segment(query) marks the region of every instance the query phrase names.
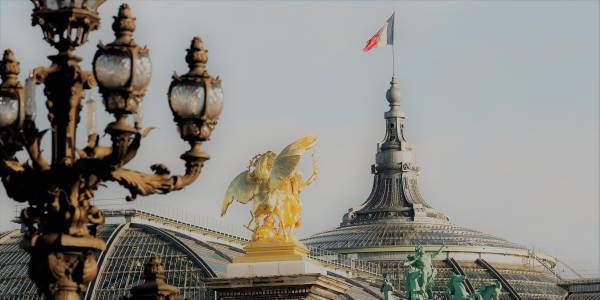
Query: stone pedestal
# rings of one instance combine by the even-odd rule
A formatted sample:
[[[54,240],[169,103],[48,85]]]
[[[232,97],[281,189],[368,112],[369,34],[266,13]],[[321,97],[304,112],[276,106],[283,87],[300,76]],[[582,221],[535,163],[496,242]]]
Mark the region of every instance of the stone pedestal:
[[[233,259],[233,264],[242,263],[267,262],[278,261],[294,261],[306,259],[307,255],[310,252],[301,242],[294,240],[289,241],[251,241],[244,246],[245,254],[242,256]]]
[[[322,267],[311,262],[307,257],[309,250],[301,243],[297,241],[251,241],[244,248],[246,253],[242,256],[235,258],[233,262],[227,266],[226,278],[210,279],[206,281],[206,287],[215,291],[217,296],[217,300],[232,300],[236,299],[243,300],[292,299],[335,299],[339,295],[343,294],[352,286],[345,282],[331,276],[326,275],[326,270]]]
[[[232,263],[227,265],[226,278],[253,277],[280,276],[285,275],[308,274],[306,273],[321,274],[326,274],[326,270],[322,267],[311,262],[305,258],[301,260],[287,261],[255,262],[249,263]]]
[[[207,280],[206,287],[215,291],[217,300],[256,300],[279,299],[300,299],[321,300],[336,299],[337,296],[345,293],[352,285],[330,276],[318,273],[314,274],[304,274],[256,277],[220,278]]]
[[[248,243],[244,248],[246,253],[242,256],[234,258],[233,263],[227,265],[226,278],[251,277],[260,277],[315,273],[320,273],[325,274],[325,270],[321,267],[309,261],[307,255],[309,251],[303,244],[297,241],[254,241]]]

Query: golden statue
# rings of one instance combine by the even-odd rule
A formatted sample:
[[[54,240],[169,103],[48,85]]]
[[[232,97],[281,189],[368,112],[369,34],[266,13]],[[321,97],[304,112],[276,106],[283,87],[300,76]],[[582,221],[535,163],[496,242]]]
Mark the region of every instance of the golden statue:
[[[300,191],[309,185],[316,179],[317,173],[316,161],[314,157],[314,150],[317,136],[309,135],[295,141],[286,147],[277,156],[272,150],[255,156],[250,162],[247,170],[239,174],[230,184],[226,192],[221,212],[222,217],[234,200],[244,204],[253,201],[253,207],[250,212],[251,216],[250,222],[245,227],[253,232],[250,244],[258,242],[291,242],[299,244],[293,233],[293,229],[299,227],[301,223],[300,215],[303,210],[303,206],[300,200]],[[302,155],[310,149],[313,149],[312,160],[312,174],[307,180],[303,180],[302,175],[296,169]]]

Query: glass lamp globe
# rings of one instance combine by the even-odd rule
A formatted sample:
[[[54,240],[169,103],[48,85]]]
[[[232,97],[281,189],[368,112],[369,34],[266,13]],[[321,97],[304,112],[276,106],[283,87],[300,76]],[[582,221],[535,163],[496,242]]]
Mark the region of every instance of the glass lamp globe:
[[[170,94],[169,100],[173,113],[178,117],[183,119],[194,118],[199,118],[204,107],[205,97],[205,90],[204,85],[200,82],[182,82],[172,87]]]
[[[102,87],[109,89],[117,89],[126,87],[131,75],[131,57],[126,53],[118,53],[102,52],[96,59],[94,63],[94,71],[98,83],[102,85]]]
[[[9,127],[17,121],[19,114],[19,100],[15,97],[6,95],[4,96],[0,96],[0,128]]]
[[[173,75],[173,80],[169,88],[168,99],[174,118],[177,123],[180,134],[183,139],[193,144],[203,141],[208,140],[212,132],[218,121],[219,116],[223,108],[223,93],[220,79],[210,76],[205,68],[207,60],[207,52],[203,45],[202,40],[198,37],[193,37],[190,47],[187,51],[186,60],[188,64],[189,72],[181,76]],[[193,155],[200,155],[197,152]]]
[[[149,55],[149,49],[140,47],[134,41],[132,35],[135,28],[135,20],[128,5],[124,4],[119,8],[119,12],[113,24],[116,40],[108,45],[99,44],[93,63],[94,74],[99,85],[107,110],[112,113],[127,114],[133,114],[137,113],[147,87],[150,81],[152,72],[152,64]]]
[[[207,99],[206,104],[206,110],[205,114],[206,118],[210,120],[214,120],[218,119],[219,115],[221,114],[223,107],[223,92],[220,79],[217,78],[212,80],[209,90]]]
[[[149,51],[146,49],[142,49],[138,54],[136,58],[133,60],[134,64],[134,73],[132,83],[132,87],[137,90],[145,90],[149,83],[151,78],[152,72],[152,65],[151,60],[149,56]]]
[[[152,70],[152,65],[148,51],[141,53],[134,59],[128,51],[106,51],[102,51],[97,57],[94,64],[94,69],[97,81],[106,89],[124,89],[130,86],[137,90],[142,90],[146,88],[150,82]],[[132,63],[134,73],[132,75]]]

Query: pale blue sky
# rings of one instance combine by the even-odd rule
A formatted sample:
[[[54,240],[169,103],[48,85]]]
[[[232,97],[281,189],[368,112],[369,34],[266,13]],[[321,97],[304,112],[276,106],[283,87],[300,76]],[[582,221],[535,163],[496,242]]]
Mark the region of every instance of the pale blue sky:
[[[392,13],[396,11],[396,64],[407,120],[407,136],[417,152],[417,162],[423,170],[421,178],[422,193],[431,205],[446,212],[454,223],[497,235],[516,242],[541,249],[581,269],[599,269],[599,89],[599,6],[597,1],[520,1],[280,2],[219,2],[146,0],[129,2],[137,19],[136,41],[149,46],[154,65],[153,77],[145,99],[145,125],[160,127],[148,137],[132,166],[146,169],[152,162],[166,162],[175,172],[182,169],[178,156],[187,148],[178,138],[165,97],[172,71],[185,72],[184,51],[193,35],[201,35],[209,52],[208,72],[222,76],[226,102],[221,121],[205,148],[212,156],[197,183],[183,191],[159,197],[164,204],[207,215],[217,215],[222,196],[230,180],[242,170],[253,155],[269,149],[278,150],[297,137],[313,132],[320,137],[317,155],[322,173],[317,182],[302,194],[306,208],[301,236],[337,226],[347,208],[362,203],[369,194],[372,182],[370,167],[374,159],[375,146],[384,136],[385,91],[391,76],[391,49],[376,49],[366,54],[361,51],[364,43]],[[38,65],[49,65],[46,56],[55,52],[42,41],[40,29],[30,27],[30,2],[23,0],[0,0],[0,48],[13,48],[24,72]],[[77,53],[84,58],[82,65],[89,70],[98,39],[113,41],[110,23],[122,1],[108,1],[100,9],[104,24]],[[11,228],[15,204],[2,192],[0,196],[1,231]],[[247,220],[247,207],[235,206],[225,220],[239,223]],[[124,195],[124,191],[111,185],[97,194],[98,198],[111,198]],[[39,127],[48,127],[43,105],[39,103]],[[100,111],[98,119],[99,129],[112,119]]]

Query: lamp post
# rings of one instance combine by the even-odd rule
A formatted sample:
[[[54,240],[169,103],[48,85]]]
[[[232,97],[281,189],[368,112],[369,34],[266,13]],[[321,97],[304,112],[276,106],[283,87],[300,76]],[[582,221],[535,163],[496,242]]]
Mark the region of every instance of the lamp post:
[[[94,193],[103,182],[114,180],[131,192],[126,200],[133,200],[139,195],[163,194],[184,188],[196,179],[209,156],[200,150],[201,143],[209,139],[222,108],[223,98],[219,79],[212,78],[204,68],[207,58],[201,40],[195,37],[186,57],[191,70],[180,78],[175,76],[170,88],[168,99],[182,138],[192,146],[181,157],[186,166],[184,175],[175,176],[162,164],[151,165],[152,172],[148,173],[125,168],[126,164],[134,158],[142,139],[150,130],[142,130],[140,114],[145,90],[151,78],[151,62],[148,49],[139,47],[134,41],[135,21],[128,6],[123,3],[112,25],[117,40],[107,45],[99,44],[93,63],[94,72],[84,71],[78,66],[81,59],[72,52],[86,41],[90,32],[99,28],[100,20],[97,9],[105,0],[33,0],[32,24],[41,26],[46,41],[58,50],[58,54],[49,57],[52,63],[49,67],[36,67],[24,86],[18,81],[19,65],[13,52],[6,49],[0,63],[0,175],[8,196],[18,202],[29,203],[21,212],[20,218],[27,229],[21,246],[30,254],[29,275],[46,299],[77,300],[98,271],[94,253],[105,249],[105,243],[97,237],[97,227],[105,223],[101,210],[91,204]],[[111,146],[101,146],[95,128],[95,116],[89,112],[87,125],[88,137],[87,145],[79,149],[75,138],[81,109],[84,103],[84,91],[98,85],[105,108],[116,120],[107,125],[105,131],[111,138]],[[39,146],[46,130],[39,131],[35,124],[35,88],[34,84],[43,84],[52,136],[51,161],[47,163]],[[21,163],[15,155],[22,150],[27,150],[29,161]],[[134,126],[130,124],[130,115],[136,115]],[[93,108],[96,104],[89,100],[86,107]]]

